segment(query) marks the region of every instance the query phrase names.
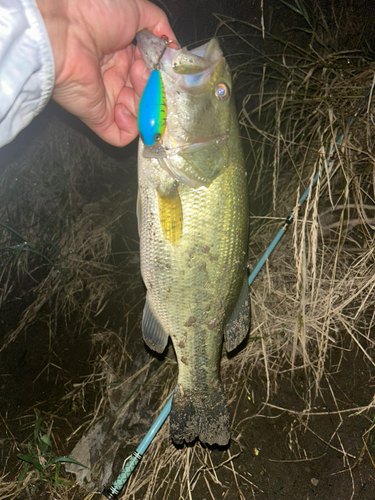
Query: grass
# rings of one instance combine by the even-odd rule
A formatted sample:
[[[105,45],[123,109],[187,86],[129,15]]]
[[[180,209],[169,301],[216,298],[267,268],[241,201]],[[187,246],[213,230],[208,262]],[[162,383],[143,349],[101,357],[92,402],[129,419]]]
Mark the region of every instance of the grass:
[[[162,429],[133,474],[121,498],[128,499],[227,498],[234,487],[238,499],[261,494],[260,478],[251,476],[251,468],[241,469],[243,456],[253,465],[263,454],[262,446],[247,446],[246,425],[255,418],[280,419],[282,415],[289,419],[284,430],[291,454],[300,462],[316,460],[304,446],[304,434],[313,434],[343,459],[344,469],[353,477],[352,498],[355,490],[354,465],[365,452],[374,460],[374,400],[349,405],[334,386],[333,378],[349,350],[355,350],[373,369],[374,286],[374,239],[375,217],[373,94],[375,84],[371,50],[364,38],[362,28],[356,30],[356,45],[343,49],[344,26],[351,33],[350,9],[339,18],[336,11],[329,16],[318,7],[309,10],[303,1],[285,2],[299,19],[298,42],[267,31],[267,19],[257,26],[220,16],[219,35],[223,41],[232,40],[238,51],[228,59],[233,66],[241,102],[240,117],[248,157],[252,204],[249,264],[253,267],[291,210],[295,209],[295,221],[251,289],[252,330],[246,345],[235,357],[223,357],[222,375],[232,414],[233,442],[229,450],[211,450],[199,444],[179,449],[169,442],[167,425]],[[88,386],[98,387],[98,396],[91,417],[72,433],[69,440],[93,427],[112,409],[112,429],[132,429],[132,436],[125,439],[123,459],[134,449],[174,386],[176,367],[171,350],[162,366],[150,360],[137,367],[131,344],[138,332],[143,296],[139,276],[132,275],[135,256],[131,241],[121,242],[121,256],[114,256],[114,233],[120,234],[120,221],[132,201],[116,191],[116,181],[106,184],[113,167],[89,142],[77,137],[77,144],[63,127],[70,148],[62,148],[61,132],[56,132],[51,145],[37,145],[28,164],[10,165],[3,175],[0,188],[1,254],[2,262],[0,304],[19,296],[19,283],[27,284],[21,293],[26,305],[18,323],[3,342],[4,351],[32,322],[49,321],[52,337],[60,324],[77,314],[83,319],[73,329],[90,333],[99,352],[91,375],[68,391],[64,399],[81,405]],[[108,301],[124,293],[122,330],[97,324],[96,318],[107,309]],[[360,415],[366,423],[363,432],[363,450],[357,451],[341,440],[340,428]],[[273,403],[284,379],[299,393],[297,407]],[[20,491],[14,478],[3,477],[0,498],[19,498],[32,472],[29,468]],[[313,421],[321,416],[334,420],[338,429],[330,436],[323,436]],[[319,179],[304,205],[298,208],[298,199],[318,171]],[[96,496],[67,486],[58,494],[90,500]],[[138,427],[129,425],[129,415],[142,415],[145,420]],[[253,38],[265,34],[264,51],[260,52]],[[332,404],[328,410],[315,409],[319,398]],[[28,455],[34,460],[42,443],[38,441]],[[256,389],[255,379],[264,380],[264,391]],[[88,166],[94,157],[98,180]],[[52,149],[52,171],[46,149]],[[99,465],[94,480],[102,480]],[[275,449],[275,460],[282,459]],[[248,414],[242,402],[248,402]]]
[[[5,454],[10,448],[11,453],[3,458],[2,469],[10,472],[1,474],[0,499],[11,498],[20,499],[37,497],[43,499],[51,498],[51,495],[57,495],[57,498],[68,498],[66,495],[68,491],[74,492],[76,488],[73,483],[61,469],[61,464],[73,463],[80,464],[70,457],[56,455],[54,451],[56,444],[56,438],[53,431],[54,416],[42,416],[40,411],[35,408],[33,416],[25,415],[21,417],[25,421],[33,417],[33,422],[28,428],[31,432],[23,443],[18,443],[18,439],[12,436],[11,447],[3,446]],[[11,435],[10,429],[6,423],[7,433]],[[18,459],[17,463],[13,462],[16,457]]]
[[[76,432],[87,428],[88,417],[92,424],[102,416],[108,406],[108,396],[101,397],[108,382],[101,355],[103,340],[115,337],[119,343],[122,331],[114,333],[100,317],[110,299],[115,300],[118,293],[130,303],[137,289],[133,273],[129,279],[135,256],[131,230],[122,232],[137,192],[119,182],[126,168],[134,169],[134,163],[125,167],[123,162],[104,154],[93,143],[54,117],[44,135],[14,162],[4,165],[0,182],[0,307],[4,313],[1,325],[2,333],[0,349],[4,357],[11,356],[13,347],[28,331],[35,332],[35,325],[44,325],[40,330],[49,332],[43,340],[49,347],[50,354],[46,367],[44,357],[40,361],[42,368],[33,383],[55,377],[55,366],[60,370],[55,382],[61,386],[62,392],[61,402],[56,410],[63,417],[74,408],[85,417]],[[35,457],[40,449],[34,442],[33,451],[26,452],[23,445],[4,423],[8,439],[3,453],[6,458],[2,465],[3,479],[0,488],[0,497],[25,498],[26,492],[15,475],[9,476],[8,459],[12,460],[20,451],[25,459],[24,484],[35,483],[33,478],[38,470],[48,465],[46,472],[53,468],[59,478],[60,457],[50,458],[57,463],[42,463]],[[62,387],[70,360],[61,349],[61,330],[67,336],[92,336],[93,344],[88,350],[97,349],[98,359],[91,367],[91,374],[79,383],[72,384],[67,379],[66,388]],[[92,394],[94,386],[97,405],[92,415],[86,415],[87,393]],[[55,486],[43,480],[44,487],[50,492]],[[7,407],[8,394],[4,393],[4,412]],[[82,364],[87,356],[82,352]],[[116,247],[120,247],[122,252],[116,252]]]
[[[41,318],[40,312],[47,306],[54,307],[53,318],[63,315],[68,317],[78,310],[80,315],[88,320],[102,311],[108,300],[108,296],[116,284],[116,268],[111,261],[111,248],[114,236],[119,227],[119,221],[127,211],[131,198],[110,187],[108,173],[113,166],[110,159],[104,157],[94,145],[80,136],[73,137],[69,128],[55,120],[49,128],[50,143],[39,143],[33,146],[30,156],[22,161],[11,163],[3,169],[0,190],[0,256],[2,263],[0,304],[13,299],[14,294],[20,300],[20,294],[16,287],[22,281],[21,296],[36,297],[27,306],[17,326],[7,335],[1,348],[3,349],[31,324]],[[64,150],[61,144],[69,143],[69,149]],[[52,330],[57,327],[52,319]]]
[[[48,481],[56,485],[70,485],[71,481],[60,478],[60,464],[71,463],[82,467],[86,467],[70,457],[59,457],[54,454],[52,450],[52,443],[48,434],[43,428],[43,422],[39,410],[35,409],[35,413],[36,417],[34,426],[33,439],[27,443],[27,454],[18,453],[17,457],[24,462],[21,473],[17,479],[18,483],[22,484],[28,476],[30,472],[37,472],[38,477],[38,481]],[[55,469],[52,475],[49,469]]]

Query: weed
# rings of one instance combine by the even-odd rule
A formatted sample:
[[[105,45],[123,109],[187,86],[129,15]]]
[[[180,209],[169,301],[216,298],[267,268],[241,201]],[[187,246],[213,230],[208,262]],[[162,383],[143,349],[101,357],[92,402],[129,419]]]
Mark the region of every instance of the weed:
[[[66,456],[57,457],[52,450],[52,444],[49,436],[45,431],[42,418],[39,410],[35,409],[36,416],[34,426],[33,439],[27,443],[27,449],[28,453],[24,454],[19,454],[16,456],[24,462],[22,470],[17,480],[20,484],[24,481],[31,470],[37,471],[39,480],[46,480],[56,485],[70,485],[71,481],[60,478],[60,467],[61,463],[72,463],[83,467],[87,467],[75,460]]]

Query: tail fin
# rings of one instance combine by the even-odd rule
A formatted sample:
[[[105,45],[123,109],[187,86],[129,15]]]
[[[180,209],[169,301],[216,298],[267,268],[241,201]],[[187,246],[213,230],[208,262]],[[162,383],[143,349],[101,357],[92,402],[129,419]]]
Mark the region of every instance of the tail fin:
[[[198,437],[201,442],[213,445],[226,446],[230,440],[230,432],[229,417],[227,409],[227,401],[221,386],[218,388],[213,388],[211,392],[207,393],[198,390],[187,392],[177,388],[173,398],[170,416],[170,430],[172,439],[176,444],[189,443],[193,441]]]

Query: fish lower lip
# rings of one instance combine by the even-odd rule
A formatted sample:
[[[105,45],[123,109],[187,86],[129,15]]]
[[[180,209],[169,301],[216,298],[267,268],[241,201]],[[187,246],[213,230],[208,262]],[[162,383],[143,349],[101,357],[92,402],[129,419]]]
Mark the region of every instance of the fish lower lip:
[[[204,149],[211,146],[216,145],[225,144],[229,138],[229,134],[222,134],[201,139],[194,142],[189,142],[181,143],[177,146],[173,148],[164,148],[161,143],[154,146],[144,146],[143,153],[143,157],[154,158],[159,158],[172,157],[181,153],[181,152],[185,153],[194,152]]]
[[[220,134],[222,135],[213,136],[201,139],[197,141],[182,144],[174,148],[166,149],[166,154],[170,157],[181,153],[182,152],[185,154],[190,152],[194,152],[216,145],[225,144],[229,138],[229,134]]]
[[[229,135],[230,134],[219,134],[219,135],[202,138],[195,141],[183,143],[182,145],[177,147],[183,147],[187,146],[203,144],[210,143],[217,143],[217,144],[228,141]]]

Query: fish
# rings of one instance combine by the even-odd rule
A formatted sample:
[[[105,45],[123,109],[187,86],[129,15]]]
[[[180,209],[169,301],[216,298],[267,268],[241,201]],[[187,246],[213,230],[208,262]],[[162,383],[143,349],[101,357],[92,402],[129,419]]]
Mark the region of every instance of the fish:
[[[178,376],[170,413],[170,432],[173,442],[178,445],[198,440],[209,445],[227,446],[231,436],[227,402],[220,377],[220,367],[223,343],[228,351],[233,351],[247,336],[250,323],[250,308],[247,275],[248,217],[248,199],[247,178],[236,110],[231,72],[216,37],[191,51],[157,37],[144,29],[136,35],[137,44],[150,72],[159,71],[164,99],[152,99],[152,88],[148,87],[149,102],[156,102],[165,112],[162,137],[157,133],[149,146],[140,137],[138,155],[138,191],[137,210],[140,245],[141,274],[147,290],[142,319],[142,334],[147,347],[162,354],[171,338],[178,364]],[[146,106],[144,124],[148,119]]]

